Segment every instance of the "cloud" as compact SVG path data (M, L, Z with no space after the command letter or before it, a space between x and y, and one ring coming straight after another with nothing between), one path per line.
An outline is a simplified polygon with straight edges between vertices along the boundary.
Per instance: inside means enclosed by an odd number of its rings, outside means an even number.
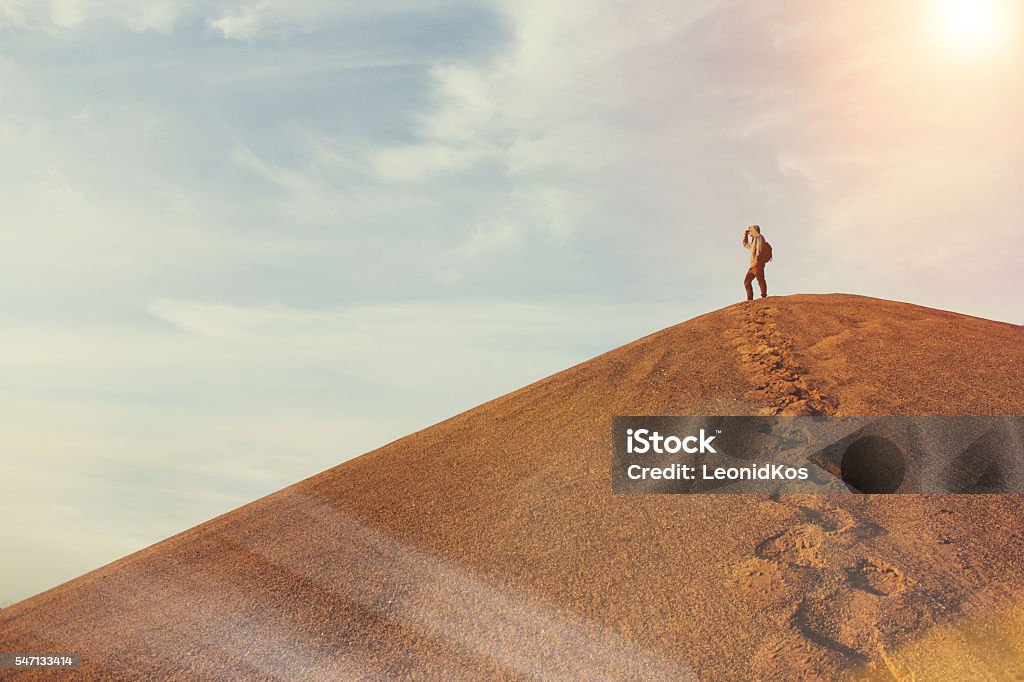
M247 41L257 36L279 36L292 32L311 33L344 19L376 18L415 13L428 14L455 7L489 6L489 2L475 2L464 0L380 0L374 3L340 2L333 0L291 0L286 3L263 0L242 0L222 9L210 7L207 25L218 30L225 39Z
M148 0L144 2L129 0L0 0L0 28L24 28L49 32L107 23L135 32L170 33L181 20L188 17L201 17L225 39L247 41L259 35L285 33L289 31L311 32L322 26L346 17L369 17L398 14L415 11L429 12L448 7L469 4L455 0L424 0L416 3L406 0L383 0L372 5L355 2L336 2L332 0L292 0L286 3L255 0L227 3L216 0Z
M208 19L207 22L209 26L220 31L224 38L238 40L248 40L258 35L260 28L256 13L249 7L241 7L230 10L226 10L218 19Z
M141 3L128 0L1 0L0 5L0 29L23 28L47 32L80 27L90 23L109 22L135 32L169 33L183 14L201 4L195 0L149 0Z
M380 180L386 182L412 182L432 179L443 174L450 174L471 169L487 156L486 150L478 149L461 149L447 145L433 144L422 144L400 147L393 147L376 150L371 161L373 171Z
M470 286L481 273L458 261L490 262L492 273L505 281L557 287L570 280L581 289L596 284L591 278L559 277L566 269L556 261L573 247L573 239L615 240L624 228L621 215L629 215L629 229L660 230L657 214L665 210L665 197L641 185L663 161L641 158L666 145L652 140L657 133L672 142L675 122L634 119L650 101L663 97L664 81L637 77L679 57L686 34L715 7L709 2L674 11L646 6L626 11L612 3L596 5L581 3L555 9L541 2L499 6L500 23L507 31L491 54L437 60L425 69L427 89L402 142L368 145L340 136L319 136L317 143L282 164L251 146L233 155L239 165L272 182L280 190L275 213L295 223L332 221L345 226L376 224L393 237L388 249L401 249L400 239L412 238L427 246L437 267L429 276L432 281L458 288ZM530 271L541 264L518 251L522 244L547 245L551 261L537 278ZM332 168L321 162L325 150L348 159L344 169ZM391 221L391 207L404 207L404 225ZM668 107L658 106L658 115L667 114ZM595 272L607 266L591 262Z

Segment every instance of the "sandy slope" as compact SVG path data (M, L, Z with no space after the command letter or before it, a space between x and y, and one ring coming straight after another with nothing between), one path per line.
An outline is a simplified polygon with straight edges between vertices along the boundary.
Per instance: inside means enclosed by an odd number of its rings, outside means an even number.
M217 677L262 679L495 678L831 679L842 675L900 679L1003 679L1024 671L1024 505L1018 496L767 497L755 496L614 496L610 494L610 416L617 414L1024 414L1024 328L903 304L847 295L781 297L729 307L654 334L419 432L0 612L0 650L79 650L89 675L124 679Z

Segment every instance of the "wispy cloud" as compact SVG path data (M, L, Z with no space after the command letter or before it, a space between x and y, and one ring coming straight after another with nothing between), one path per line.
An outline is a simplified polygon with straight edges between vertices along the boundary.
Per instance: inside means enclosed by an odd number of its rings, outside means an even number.
M18 27L47 32L63 29L71 29L94 23L111 23L135 32L151 31L165 34L170 32L179 18L186 12L200 4L195 0L151 0L141 4L130 0L3 0L0 4L0 28Z

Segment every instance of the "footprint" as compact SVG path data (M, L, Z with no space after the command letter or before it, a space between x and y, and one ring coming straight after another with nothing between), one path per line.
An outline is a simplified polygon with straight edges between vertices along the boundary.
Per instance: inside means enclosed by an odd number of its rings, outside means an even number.
M823 568L824 564L819 554L818 549L827 536L825 531L819 526L812 524L803 524L787 530L770 537L759 543L755 551L758 557L771 561L782 562L798 566L806 566L818 568Z
M806 522L794 526L767 538L759 543L755 551L758 556L765 559L785 562L800 566L824 567L819 549L824 542L849 532L858 524L850 513L839 507L815 500L812 496L794 495L786 499L779 497L775 502L793 507L798 510Z
M813 585L818 576L817 571L807 567L778 562L761 558L753 558L737 567L734 573L734 580L739 593L743 594L745 599L760 608L773 607L780 615L780 620L785 620L786 613L785 606L790 604Z
M780 681L840 679L846 663L840 654L815 644L795 631L788 630L780 633L771 633L756 654L753 664L753 670L757 675L757 679L768 681Z
M870 639L872 626L856 616L858 608L850 608L849 600L842 593L814 594L801 602L792 617L793 627L804 637L811 642L823 648L841 655L846 663L862 667L871 660L869 655L863 650Z
M882 561L865 559L856 566L847 570L847 578L850 584L860 590L879 596L888 596L904 590L906 586L907 580L901 570L893 565Z
M820 527L831 537L844 534L859 527L868 525L858 521L849 511L828 501L819 495L794 493L785 495L780 494L771 498L774 503L792 508L798 511L807 522Z
M809 520L824 530L828 536L833 537L846 533L854 528L858 524L853 515L844 509L824 502L813 501L809 504L801 504L797 505Z

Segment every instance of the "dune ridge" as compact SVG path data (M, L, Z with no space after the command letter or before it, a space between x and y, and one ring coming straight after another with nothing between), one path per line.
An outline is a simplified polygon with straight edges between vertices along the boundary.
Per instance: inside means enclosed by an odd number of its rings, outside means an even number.
M418 432L0 611L0 651L78 651L83 659L81 678L412 679L985 679L1010 677L1024 671L1024 510L1017 496L613 496L610 491L610 420L616 414L1024 415L1024 327L905 304L849 295L798 295L737 304L652 334Z

